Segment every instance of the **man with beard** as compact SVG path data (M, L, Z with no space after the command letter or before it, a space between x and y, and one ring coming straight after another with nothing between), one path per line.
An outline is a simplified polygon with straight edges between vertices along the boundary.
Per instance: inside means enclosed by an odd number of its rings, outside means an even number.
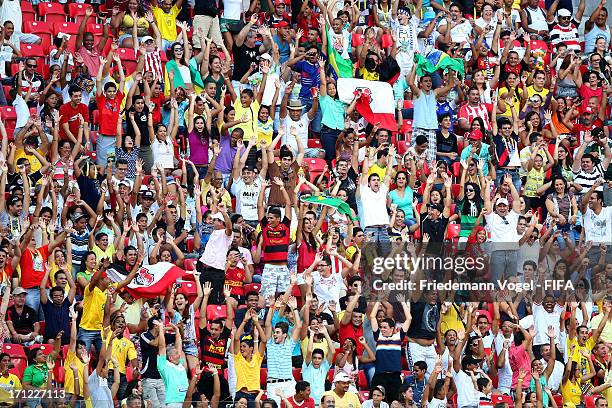
M548 21L553 21L555 12L557 12L557 23L549 26L553 26L550 32L550 42L553 46L555 51L558 44L562 43L566 45L568 49L580 53L582 50L579 40L578 27L579 26L583 16L585 7L585 1L581 0L574 18L572 18L572 10L565 8L559 6L560 0L555 0L548 9L547 14Z

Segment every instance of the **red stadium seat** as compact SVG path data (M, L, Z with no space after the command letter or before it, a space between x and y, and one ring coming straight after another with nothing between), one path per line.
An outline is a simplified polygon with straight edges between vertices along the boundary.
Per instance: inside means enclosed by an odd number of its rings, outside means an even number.
M449 240L454 241L458 239L461 228L461 224L453 223L455 224L448 224L446 234L446 239Z
M30 350L34 350L35 349L40 348L46 356L50 355L53 351L54 350L54 346L51 344L35 344L31 346L30 345Z
M51 35L53 33L51 24L47 22L43 21L29 21L23 23L23 29L24 33L30 33L38 35L44 33Z
M69 5L68 3L69 16L70 18L75 19L80 16L84 16L88 7L90 8L91 6L85 4L75 3L70 3Z
M100 113L97 109L93 111L92 116L92 124L95 125L99 125L99 121Z
M130 48L118 48L116 52L121 58L122 63L126 61L131 61L136 62L137 60L134 49Z
M262 389L264 389L266 388L267 380L267 368L260 368L260 384Z
M513 407L514 405L513 401L511 396L507 395L492 395L491 397L492 401L494 404L503 403L507 403L509 407Z
M180 288L179 288L177 293L180 293L186 296L190 302L191 303L193 303L193 301L197 296L197 287L195 282L185 281L181 282L180 283Z
M461 163L459 162L454 162L452 165L452 172L453 176L457 179L459 179L461 172Z
M52 48L51 49L52 43L52 36L51 34L43 33L36 34L41 38L41 42L40 46L41 46L45 55L49 55ZM45 78L50 78L48 77L43 74L44 79Z
M323 172L325 167L327 163L324 159L314 158L308 158L304 159L304 163L306 163L309 169L311 181L313 181Z
M9 121L16 121L17 117L14 107L10 106L0 106L0 118L6 123L7 119Z
M43 20L51 23L58 22L65 22L67 17L66 13L62 4L56 3L45 3L47 2L38 4L38 12L39 16L43 17Z
M458 184L453 184L451 187L451 192L454 199L456 200L459 194L460 189L460 185Z
M251 291L255 291L259 293L259 292L261 288L261 284L254 283L244 284L244 290L245 294Z
M187 237L186 241L186 245L187 253L193 253L195 252L194 241L194 237L190 236L191 237ZM232 207L235 208L235 206Z
M563 396L560 394L553 394L553 397L556 403L558 408L561 408L563 405Z
M308 139L308 143L307 147L310 148L322 148L322 145L320 139Z
M30 21L34 21L36 17L36 14L34 9L30 1L20 1L22 16L22 23L28 22Z
M595 408L595 400L601 397L601 395L585 395L584 397L585 407L588 408Z
M58 364L56 364L53 371L54 378L55 382L60 384L64 384L65 380L65 369L62 365Z
M300 381L302 378L301 368L293 368L292 370L292 374L295 381Z
M89 135L90 137L91 144L95 146L97 140L98 134L98 132L93 130L91 130Z
M12 357L10 358L17 357L27 358L24 347L22 345L18 344L6 344L6 343L2 345L2 352L8 354Z
M197 259L190 258L186 258L184 262L184 269L187 270L196 270L196 265Z
M226 305L208 305L206 311L206 315L207 319L209 322L216 319L225 319L227 316L227 312Z
M44 51L42 46L41 45L29 44L22 44L20 48L23 57L46 57L46 53Z
M370 392L368 391L358 391L359 395L360 402L362 403L369 399L370 395Z
M72 22L55 22L53 25L53 34L56 35L61 32L61 33L68 34L76 36L78 34L79 24Z
M91 23L87 23L86 26L86 32L90 32L94 34L94 36L100 35L100 37L103 33L104 26L103 24Z
M134 367L131 366L131 364L127 364L129 365L126 365L126 378L128 383L130 383L134 378Z

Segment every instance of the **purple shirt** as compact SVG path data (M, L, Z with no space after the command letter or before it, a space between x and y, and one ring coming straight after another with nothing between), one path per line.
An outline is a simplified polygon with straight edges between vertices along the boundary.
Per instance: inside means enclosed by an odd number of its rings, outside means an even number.
M209 158L208 154L209 150L209 137L204 135L201 138L194 130L188 134L190 149L190 160L196 165L207 165L209 162Z
M215 165L215 170L218 170L225 174L230 174L232 170L233 166L233 160L235 155L237 151L237 148L231 146L231 138L229 134L225 136L221 136L219 144L221 148L220 154L217 158ZM240 153L244 152L245 149L244 146Z

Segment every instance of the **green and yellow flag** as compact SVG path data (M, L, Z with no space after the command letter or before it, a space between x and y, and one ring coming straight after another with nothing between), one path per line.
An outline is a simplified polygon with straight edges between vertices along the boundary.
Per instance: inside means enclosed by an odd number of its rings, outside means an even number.
M320 196L307 196L299 198L303 202L327 206L336 209L340 214L347 215L352 221L357 220L352 215L350 206L342 200L334 197L326 196L318 195Z

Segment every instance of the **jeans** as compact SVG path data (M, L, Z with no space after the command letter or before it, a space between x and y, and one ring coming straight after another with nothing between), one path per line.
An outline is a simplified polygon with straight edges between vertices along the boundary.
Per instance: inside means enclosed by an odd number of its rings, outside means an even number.
M143 398L146 400L151 400L153 408L161 408L165 406L165 387L164 383L162 379L153 379L145 378L142 380L143 388Z
M320 131L320 137L322 146L325 151L325 159L330 167L332 161L336 156L336 143L339 136L342 130L333 129L323 125Z
M109 154L114 152L116 137L112 136L106 136L100 134L97 139L96 144L96 164L100 166L106 166Z
M369 226L364 229L364 232L366 235L371 234L370 243L375 244L378 256L387 256L391 249L391 244L387 228L386 226Z
M512 178L512 182L517 192L519 193L522 185L520 177L518 170L498 169L496 171L496 179L495 183L496 187L500 186L502 181L505 174L510 174Z
M491 253L490 263L492 275L491 279L495 283L503 278L514 277L517 273L517 250L496 250Z
M34 288L30 288L26 289L27 294L25 304L35 310L38 314L38 318L40 321L44 321L44 314L42 308L40 304L40 292L38 287Z
M120 373L119 382L119 388L117 392L117 399L121 401L124 397L125 399L125 394L127 387L128 384L126 375L122 373ZM110 370L109 369L107 381L108 379L108 387L111 388L115 380L114 377L114 370Z
M85 344L86 350L89 351L92 344L93 344L97 352L101 351L102 340L100 331L94 330L88 330L81 328L79 328L77 339L83 341Z

